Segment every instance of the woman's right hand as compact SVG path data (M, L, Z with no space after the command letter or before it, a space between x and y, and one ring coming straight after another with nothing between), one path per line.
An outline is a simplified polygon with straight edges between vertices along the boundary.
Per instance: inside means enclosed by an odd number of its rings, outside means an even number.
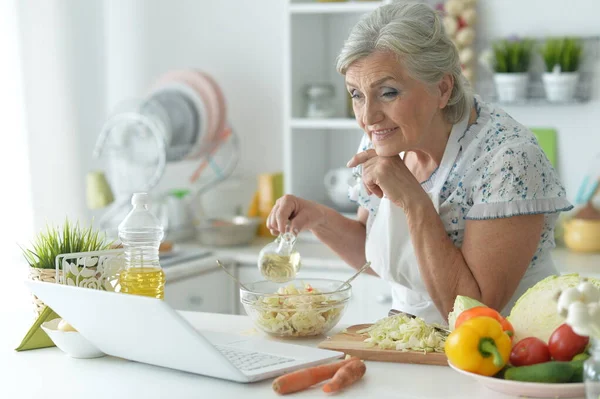
M272 234L277 235L290 231L296 234L303 230L309 230L322 224L325 222L325 207L315 202L311 201L287 194L277 200L267 219L266 224Z

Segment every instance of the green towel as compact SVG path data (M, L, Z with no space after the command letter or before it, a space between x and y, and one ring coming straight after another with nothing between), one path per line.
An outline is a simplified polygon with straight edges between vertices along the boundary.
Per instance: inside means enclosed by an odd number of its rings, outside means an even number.
M14 350L21 351L51 347L56 346L41 327L42 323L53 320L59 317L52 309L46 306L29 330L19 346Z

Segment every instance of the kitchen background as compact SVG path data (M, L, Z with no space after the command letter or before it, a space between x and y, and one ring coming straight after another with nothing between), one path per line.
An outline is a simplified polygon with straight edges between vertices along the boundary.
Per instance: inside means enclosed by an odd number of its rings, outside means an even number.
M65 217L84 218L98 215L87 208L85 197L85 175L99 164L90 156L100 130L108 115L123 99L139 97L158 76L172 69L191 67L201 69L215 78L225 94L229 120L239 134L241 142L241 157L235 175L202 199L205 207L234 209L237 205L247 206L256 187L256 176L260 173L283 171L285 166L284 145L286 93L286 69L288 65L287 2L280 0L124 0L37 0L0 1L0 50L4 56L0 71L0 103L6 142L0 146L5 215L0 250L22 263L16 242L23 242L47 223L61 222ZM558 35L600 36L600 3L596 0L561 1L479 0L476 49L485 49L491 39L512 35L540 37ZM596 131L600 125L599 68L595 63L590 102L567 105L533 105L503 106L515 119L528 126L556 128L558 134L558 169L572 201L593 157L600 152L600 136ZM159 185L159 191L179 186L186 164L169 167Z

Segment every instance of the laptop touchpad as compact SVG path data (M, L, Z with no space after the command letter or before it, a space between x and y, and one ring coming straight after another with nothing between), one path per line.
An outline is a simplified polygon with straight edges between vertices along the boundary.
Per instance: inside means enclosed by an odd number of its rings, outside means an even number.
M248 341L250 337L234 334L220 332L200 330L198 331L211 343L215 345L231 345L236 343Z

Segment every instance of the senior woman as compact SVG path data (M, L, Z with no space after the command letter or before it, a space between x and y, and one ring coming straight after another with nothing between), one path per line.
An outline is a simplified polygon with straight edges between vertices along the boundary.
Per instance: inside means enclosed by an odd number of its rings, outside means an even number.
M556 272L549 252L554 245L553 230L559 213L572 208L556 174L532 133L501 109L474 96L462 74L457 50L444 31L438 14L424 3L401 3L382 6L364 18L353 28L338 58L337 69L345 78L358 124L365 132L357 154L347 163L361 175L361 183L350 189L350 196L360 204L357 220L352 220L323 205L290 195L280 197L266 221L273 234L289 230L296 232L307 229L356 269L368 260L372 262L370 272L389 282L392 288L393 307L422 317L429 322L445 323L457 295L467 295L507 314L519 295L540 280Z

